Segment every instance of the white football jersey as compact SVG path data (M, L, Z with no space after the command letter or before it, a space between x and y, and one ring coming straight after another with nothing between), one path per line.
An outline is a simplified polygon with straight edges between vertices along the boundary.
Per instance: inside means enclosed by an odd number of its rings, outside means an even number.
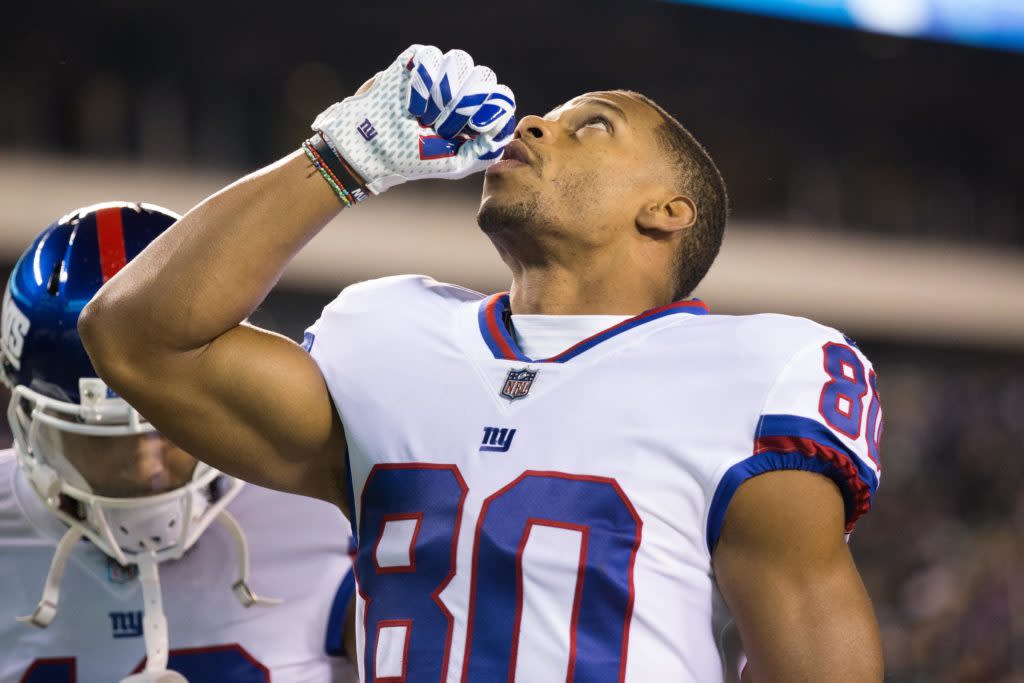
M346 289L307 332L304 344L318 364L344 422L358 535L356 568L363 680L464 683L722 681L723 672L712 626L713 584L711 558L731 497L744 480L770 470L797 469L821 473L837 483L845 500L848 528L868 509L878 480L877 448L881 419L873 369L853 343L838 332L807 320L780 315L716 316L698 301L678 302L626 320L546 360L525 358L507 328L508 296L488 297L418 275L370 281Z
M265 597L285 599L281 605L242 607L230 590L237 577L236 546L227 531L215 522L180 560L162 563L159 572L168 627L170 652L168 668L182 673L190 683L352 682L357 676L342 651L343 614L353 590L348 552L349 524L336 508L324 502L277 492L248 484L227 507L241 524L249 541L252 588ZM142 629L142 594L139 581L83 539L72 553L62 584L59 613L45 630L15 621L16 617L34 612L58 540L68 528L48 512L30 488L11 451L0 452L0 683L115 683L143 666L146 652Z

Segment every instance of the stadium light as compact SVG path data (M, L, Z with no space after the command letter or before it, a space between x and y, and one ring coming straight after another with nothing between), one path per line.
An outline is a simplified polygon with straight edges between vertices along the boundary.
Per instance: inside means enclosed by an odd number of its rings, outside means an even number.
M727 10L776 16L905 37L926 38L977 46L1020 51L1024 51L1024 3L1019 0L816 0L812 2L807 0L668 0L681 4L697 5Z

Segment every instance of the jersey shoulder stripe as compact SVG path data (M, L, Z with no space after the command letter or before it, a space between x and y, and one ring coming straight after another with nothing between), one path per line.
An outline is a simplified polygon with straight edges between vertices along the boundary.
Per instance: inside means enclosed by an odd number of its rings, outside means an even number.
M793 415L763 415L760 420L753 455L733 465L727 470L714 494L711 504L707 530L707 542L709 551L714 549L719 537L727 508L740 484L757 475L780 470L801 470L819 473L833 480L839 488L844 500L847 531L851 531L858 519L869 511L872 498L878 484L877 476L868 466L826 428L815 420Z

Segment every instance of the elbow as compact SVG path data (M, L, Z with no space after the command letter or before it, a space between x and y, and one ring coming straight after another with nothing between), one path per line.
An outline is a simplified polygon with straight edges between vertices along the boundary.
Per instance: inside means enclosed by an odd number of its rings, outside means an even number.
M86 305L79 316L77 323L77 330L85 349L93 363L97 367L104 358L110 351L108 337L105 333L110 315L108 311L97 296Z
M89 357L96 372L109 386L120 393L123 389L123 385L132 374L131 351L131 341L133 336L125 325L126 317L107 303L101 293L86 305L79 317L77 324L77 330L84 348Z

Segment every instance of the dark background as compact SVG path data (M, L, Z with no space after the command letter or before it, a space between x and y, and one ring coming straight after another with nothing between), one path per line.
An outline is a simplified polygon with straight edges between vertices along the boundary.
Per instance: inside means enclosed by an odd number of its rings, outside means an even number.
M0 31L0 145L16 149L246 167L268 162L296 145L325 101L354 90L407 44L421 42L464 48L516 87L520 112L542 112L582 91L623 87L643 91L675 114L712 150L729 183L736 215L814 220L826 226L1021 245L1024 239L1021 197L1024 186L1024 99L1021 95L1024 55L899 38L659 2L527 2L473 6L450 3L439 15L409 3L102 3L100 7L39 3L34 17L21 5Z
M417 5L397 3L107 3L86 6L63 3L6 8L0 31L0 153L40 154L239 170L257 167L293 150L324 103L342 98L413 41L466 49L515 88L521 113L543 112L581 91L622 87L643 91L675 114L711 149L728 181L736 218L808 225L823 233L897 235L928 242L992 245L1014 253L1024 247L1024 96L1024 55L883 36L656 2L541 2ZM1024 682L1024 494L1024 355L1017 348L993 353L966 347L865 338L859 343L876 364L886 417L882 482L874 507L850 541L881 621L889 682ZM297 337L332 293L290 290L273 293L255 319ZM69 211L54 192L52 216Z

